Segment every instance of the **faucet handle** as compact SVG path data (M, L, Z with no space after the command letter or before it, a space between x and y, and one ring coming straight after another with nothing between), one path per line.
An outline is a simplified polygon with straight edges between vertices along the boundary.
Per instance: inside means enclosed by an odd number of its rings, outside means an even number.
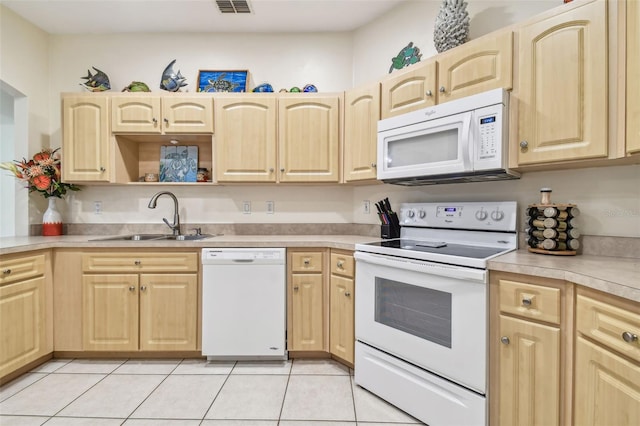
M196 227L198 228L191 228L192 231L195 231L195 235L201 235L201 227Z

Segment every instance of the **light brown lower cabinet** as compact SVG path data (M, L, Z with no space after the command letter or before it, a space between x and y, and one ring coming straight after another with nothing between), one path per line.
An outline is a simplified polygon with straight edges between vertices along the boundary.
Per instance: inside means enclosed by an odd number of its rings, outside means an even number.
M0 261L0 335L2 339L0 346L0 384L5 377L10 379L11 374L53 351L52 292L51 280L50 251L24 254L1 256Z
M351 364L354 362L354 345L355 341L354 318L355 287L354 282L354 260L352 252L342 251L332 249L330 257L331 266L330 289L330 330L329 345L331 354Z
M490 275L490 325L489 348L490 354L489 425L521 425L636 426L640 416L640 303L607 294L568 282L537 277L492 271Z
M83 254L82 301L82 334L83 350L98 351L158 351L197 350L198 302L197 253L138 253L106 252ZM122 273L113 273L117 269Z
M637 338L640 334L640 303L621 299L578 287L576 304L577 308L577 334L575 356L575 424L582 426L610 425L623 426L637 425L640 420L640 343Z

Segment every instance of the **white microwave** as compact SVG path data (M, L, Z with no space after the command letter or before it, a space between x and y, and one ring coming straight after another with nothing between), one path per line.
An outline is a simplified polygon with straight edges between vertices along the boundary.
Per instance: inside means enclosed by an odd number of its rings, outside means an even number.
M508 169L508 93L503 88L489 91L383 120L378 121L377 178L387 183L406 185L419 185L511 179L520 178L518 173Z

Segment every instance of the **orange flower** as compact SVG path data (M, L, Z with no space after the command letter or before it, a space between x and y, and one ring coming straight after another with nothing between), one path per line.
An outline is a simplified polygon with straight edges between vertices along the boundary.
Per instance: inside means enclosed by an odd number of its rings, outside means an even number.
M32 182L35 187L39 190L43 191L48 190L52 182L50 177L46 175L40 175L33 177Z

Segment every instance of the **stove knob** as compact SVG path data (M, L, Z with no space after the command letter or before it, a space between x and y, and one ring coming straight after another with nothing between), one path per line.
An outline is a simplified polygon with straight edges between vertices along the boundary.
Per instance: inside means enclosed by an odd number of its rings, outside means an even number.
M419 217L422 219L426 217L426 212L424 210L420 210L419 213Z
M486 220L488 215L486 211L482 210L478 210L477 212L476 210L475 216L477 220L482 221Z
M413 218L415 216L415 212L412 210L408 210L407 215L409 218Z
M498 210L495 211L491 213L491 218L495 221L499 221L503 219L504 218L504 214L502 211Z

